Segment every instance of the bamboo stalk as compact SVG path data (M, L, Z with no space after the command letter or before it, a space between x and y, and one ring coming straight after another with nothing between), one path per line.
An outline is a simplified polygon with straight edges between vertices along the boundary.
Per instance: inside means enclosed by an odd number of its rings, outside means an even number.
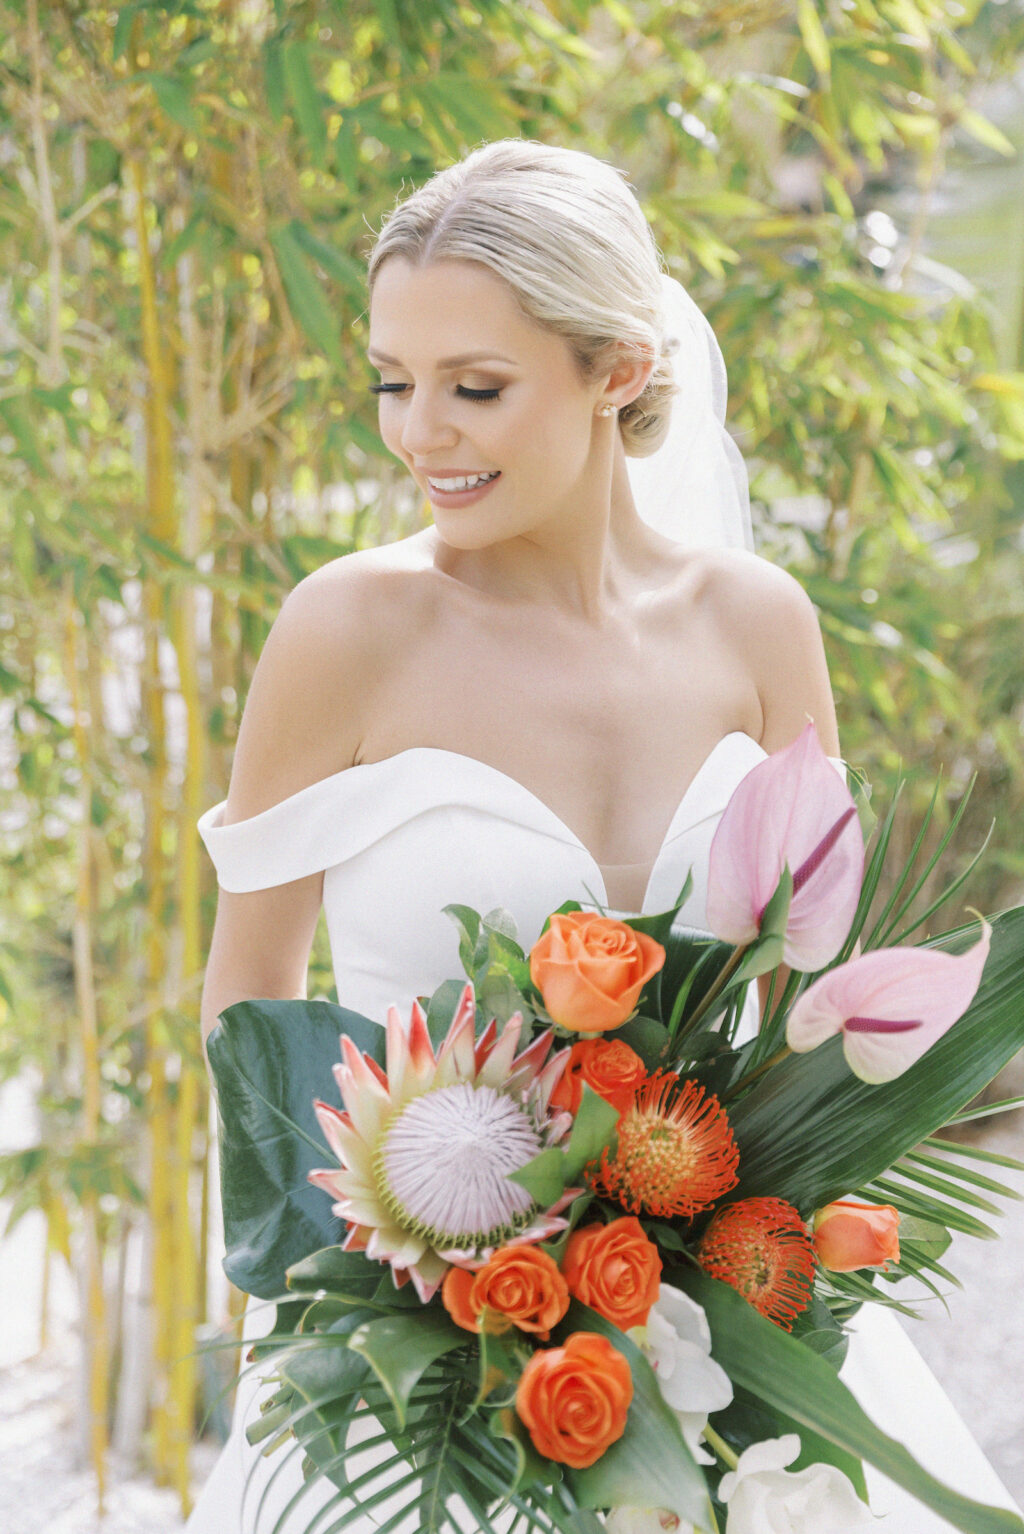
M175 1315L176 1280L174 1198L170 1160L175 1139L173 1110L169 1097L168 1048L162 1025L162 1001L167 963L165 849L167 774L167 754L158 638L164 627L163 597L151 575L146 577L143 592L145 662L142 689L152 767L146 807L145 858L147 899L146 986L148 992L146 1050L150 1076L149 1137L150 1161L151 1275L156 1373L153 1409L153 1455L156 1480L176 1484L176 1446L180 1436L170 1378L176 1340ZM160 340L155 274L150 253L143 176L139 160L132 159L129 170L133 190L140 298L142 347L149 388L147 403L147 520L153 536L165 543L172 544L174 528L172 439L170 429L170 380Z
M78 864L72 934L74 984L82 1063L82 1129L85 1142L95 1144L99 1138L101 1085L97 1009L92 959L93 927L91 861L91 771L82 695L74 598L70 580L64 580L64 633L65 669L72 710L72 731L79 763L79 805ZM82 1198L83 1236L86 1302L85 1353L87 1365L88 1435L90 1457L96 1480L98 1515L103 1516L106 1479L108 1385L107 1380L108 1346L99 1206L95 1189L87 1189Z

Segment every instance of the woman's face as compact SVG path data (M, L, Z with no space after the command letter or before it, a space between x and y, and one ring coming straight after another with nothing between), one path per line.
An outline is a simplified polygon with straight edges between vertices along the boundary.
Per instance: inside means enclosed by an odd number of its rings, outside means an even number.
M616 431L615 417L596 417L595 410L603 395L603 383L582 384L567 343L523 316L508 285L478 262L443 260L417 267L400 257L385 260L375 281L371 304L369 358L381 373L380 428L384 444L408 469L431 503L438 532L449 546L470 550L531 532L593 501L594 445L599 433ZM473 475L495 476L489 483L458 489L442 482Z

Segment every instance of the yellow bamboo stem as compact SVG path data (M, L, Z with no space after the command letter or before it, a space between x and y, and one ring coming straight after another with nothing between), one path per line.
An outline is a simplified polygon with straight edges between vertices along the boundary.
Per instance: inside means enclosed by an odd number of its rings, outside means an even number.
M78 870L72 931L73 970L82 1064L83 1107L82 1126L85 1142L94 1144L99 1139L101 1086L97 1010L92 960L91 795L90 760L82 695L74 599L70 583L65 581L64 600L65 669L72 711L72 729L79 765L79 803ZM88 1430L90 1456L96 1480L98 1513L102 1518L106 1478L108 1386L107 1375L108 1345L98 1200L91 1189L82 1198L86 1296L85 1346L87 1363Z
M175 1443L178 1437L170 1380L175 1344L175 1219L170 1159L174 1140L173 1112L169 1098L168 1050L162 1020L167 951L165 938L167 757L158 641L164 626L163 599L152 577L145 582L143 596L146 659L143 692L151 761L144 851L147 891L146 985L147 993L146 1045L150 1079L149 1117L151 1253L151 1284L154 1324L153 1462L157 1481L175 1483ZM147 521L153 535L167 544L173 541L173 457L170 424L170 387L160 342L155 273L150 253L144 184L140 163L134 159L129 167L135 202L135 226L139 279L142 346L149 387L147 402Z

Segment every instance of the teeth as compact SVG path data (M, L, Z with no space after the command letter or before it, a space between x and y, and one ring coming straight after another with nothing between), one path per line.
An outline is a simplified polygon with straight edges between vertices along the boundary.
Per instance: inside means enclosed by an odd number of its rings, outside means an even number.
M428 482L433 489L450 492L472 488L481 483L486 483L497 477L498 470L485 474L475 474L444 479L428 478Z

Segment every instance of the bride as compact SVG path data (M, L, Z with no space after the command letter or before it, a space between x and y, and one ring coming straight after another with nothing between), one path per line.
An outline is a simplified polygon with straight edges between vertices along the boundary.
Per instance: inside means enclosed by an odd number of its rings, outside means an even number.
M711 329L676 282L662 276L656 242L621 173L581 152L515 140L487 144L413 193L386 221L370 257L369 361L379 370L380 435L431 505L433 525L407 539L337 559L301 582L286 600L259 660L245 708L227 798L199 821L221 887L202 1003L204 1034L228 1005L249 998L305 996L308 956L323 903L341 1003L374 1018L461 971L446 902L509 907L528 948L549 911L569 897L624 913L668 908L692 865L694 888L680 920L702 926L708 842L731 791L756 761L791 742L811 716L825 750L839 757L836 720L815 609L797 582L750 551L745 472L724 427L725 373ZM842 1375L874 1419L943 1479L982 1501L1013 1504L891 1314L865 1306ZM247 1447L242 1429L256 1390L241 1386L234 1430L188 1524L191 1534L268 1532L300 1482L296 1458L268 1489L275 1465ZM890 1534L937 1534L951 1527L869 1470L872 1505ZM300 1534L314 1521L315 1493L281 1527Z

